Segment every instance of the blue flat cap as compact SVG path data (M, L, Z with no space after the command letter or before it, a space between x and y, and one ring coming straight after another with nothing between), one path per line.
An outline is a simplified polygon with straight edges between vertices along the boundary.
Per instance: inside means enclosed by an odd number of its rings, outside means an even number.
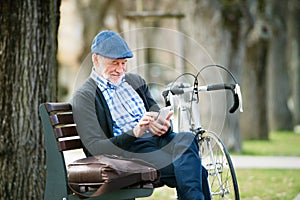
M132 58L133 54L126 42L120 35L112 31L106 30L97 34L94 39L91 46L91 52L109 58L115 59Z

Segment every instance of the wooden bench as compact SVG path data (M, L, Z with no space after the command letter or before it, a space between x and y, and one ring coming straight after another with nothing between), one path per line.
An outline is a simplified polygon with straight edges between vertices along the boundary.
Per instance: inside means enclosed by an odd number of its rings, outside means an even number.
M76 125L73 120L72 109L71 105L68 103L42 103L39 108L39 112L42 122L44 133L44 139L46 147L46 166L47 170L46 179L46 186L44 196L44 200L62 200L79 199L76 195L71 192L68 186L68 181L66 163L65 157L63 152L78 149L82 149L82 144L80 139L76 130ZM87 199L107 200L111 200L132 199L150 196L153 192L153 185L146 185L141 188L128 188L109 193L96 197Z

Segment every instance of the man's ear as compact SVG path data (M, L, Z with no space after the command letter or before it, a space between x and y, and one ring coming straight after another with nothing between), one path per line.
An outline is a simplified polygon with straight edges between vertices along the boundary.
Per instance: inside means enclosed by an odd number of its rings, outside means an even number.
M99 56L98 58L97 54L92 54L92 61L94 65L97 65L99 62Z

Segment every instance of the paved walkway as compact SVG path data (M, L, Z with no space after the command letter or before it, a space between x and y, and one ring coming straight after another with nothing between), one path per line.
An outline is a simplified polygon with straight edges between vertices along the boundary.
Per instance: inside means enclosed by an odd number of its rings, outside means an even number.
M235 168L238 169L267 169L300 169L300 156L231 156L232 161ZM299 194L292 200L300 200L300 194Z
M236 156L232 155L231 158L235 168L261 168L280 169L300 169L300 156Z

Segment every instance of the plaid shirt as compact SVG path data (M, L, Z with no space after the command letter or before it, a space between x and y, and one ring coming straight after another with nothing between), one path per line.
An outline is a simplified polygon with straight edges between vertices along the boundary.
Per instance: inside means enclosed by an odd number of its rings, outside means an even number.
M113 127L114 135L117 136L130 130L134 128L137 124L143 115L146 111L143 101L137 93L126 81L123 76L121 83L117 86L113 84L107 80L99 76L93 71L90 75L92 79L96 81L97 85L101 91L107 103L111 113L113 121Z

